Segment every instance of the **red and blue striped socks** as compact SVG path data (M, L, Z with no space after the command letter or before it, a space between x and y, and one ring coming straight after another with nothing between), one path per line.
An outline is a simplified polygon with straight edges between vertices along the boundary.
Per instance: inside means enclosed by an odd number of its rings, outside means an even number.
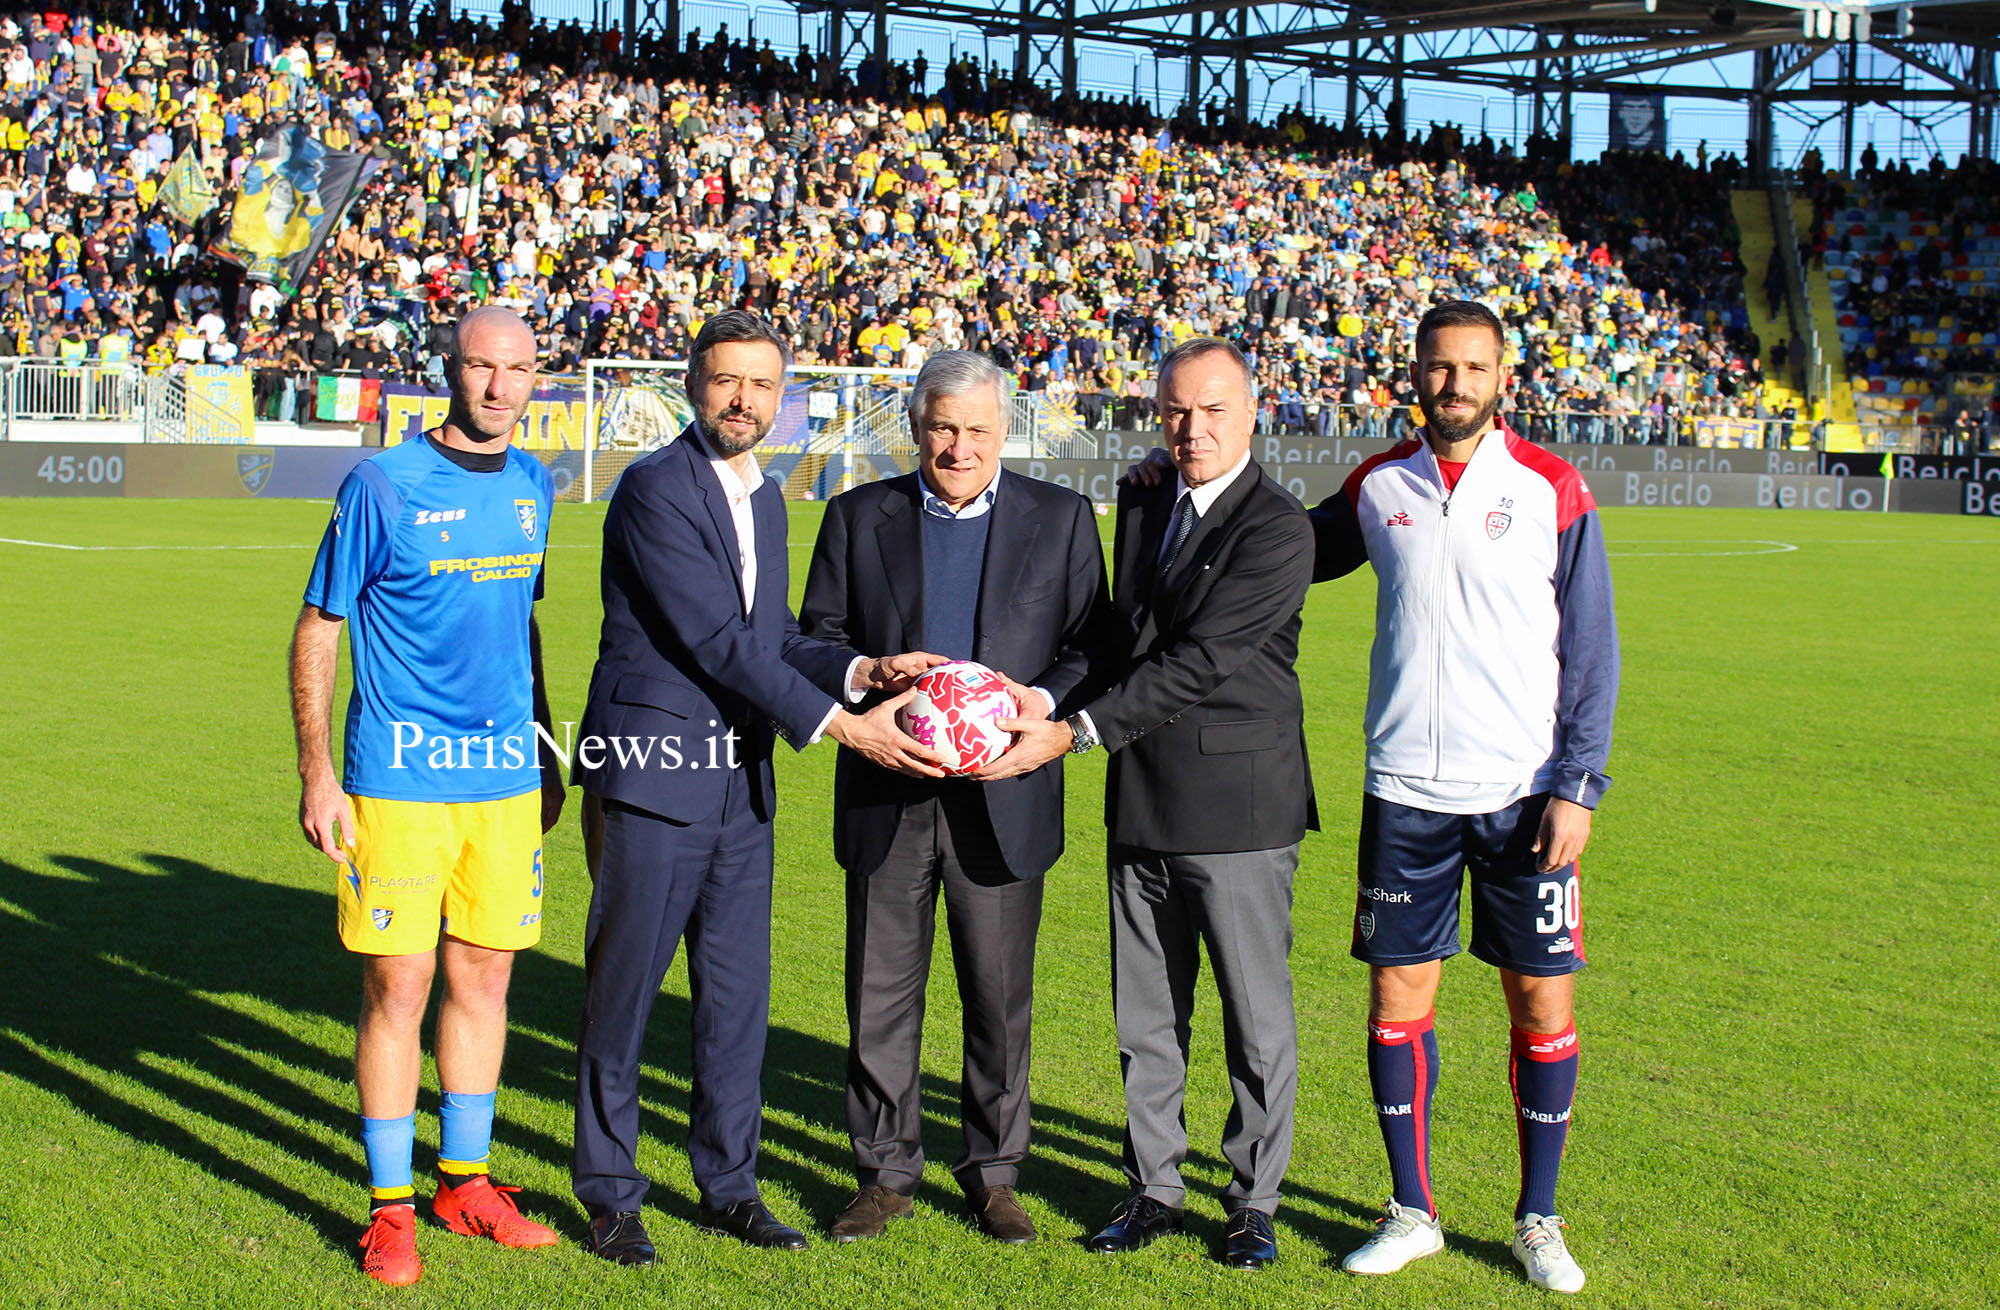
M1368 1070L1379 1123L1391 1168L1394 1201L1400 1206L1432 1217L1436 1213L1430 1186L1429 1163L1430 1110L1438 1080L1438 1055L1433 1012L1418 1020L1369 1023Z
M1554 1196L1559 1168L1566 1141L1577 1079L1579 1043L1573 1021L1556 1034L1535 1034L1516 1027L1511 1032L1510 1080L1516 1105L1522 1181L1515 1219L1531 1214L1547 1216L1556 1213Z

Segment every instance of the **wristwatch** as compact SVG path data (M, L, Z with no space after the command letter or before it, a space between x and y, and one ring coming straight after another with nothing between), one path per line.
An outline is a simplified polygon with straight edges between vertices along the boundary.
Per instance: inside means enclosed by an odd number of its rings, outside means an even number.
M1098 745L1099 741L1085 716L1080 712L1067 717L1066 722L1072 731L1074 740L1069 753L1076 754L1086 753Z

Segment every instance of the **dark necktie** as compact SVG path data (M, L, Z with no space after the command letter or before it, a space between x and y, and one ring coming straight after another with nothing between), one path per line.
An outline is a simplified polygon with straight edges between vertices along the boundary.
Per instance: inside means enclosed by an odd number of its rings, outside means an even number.
M1167 544L1158 569L1159 576L1164 577L1170 570L1177 556L1197 524L1199 518L1190 493L1184 493L1179 498L1168 536Z

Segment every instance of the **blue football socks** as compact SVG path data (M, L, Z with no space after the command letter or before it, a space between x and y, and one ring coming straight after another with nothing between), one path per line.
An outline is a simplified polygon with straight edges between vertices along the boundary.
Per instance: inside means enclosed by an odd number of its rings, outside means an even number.
M1554 1196L1561 1159L1565 1148L1578 1072L1578 1039L1573 1021L1557 1034L1537 1034L1514 1028L1511 1035L1510 1079L1516 1104L1522 1175L1521 1189L1515 1219L1531 1214L1546 1216L1556 1213Z
M396 1118L362 1118L362 1140L369 1174L371 1197L371 1211L392 1205L414 1204L413 1162L415 1118L414 1113Z
M447 1186L458 1187L473 1176L487 1174L497 1093L473 1094L446 1092L442 1094L440 1106L440 1142L438 1168L441 1179Z
M1394 1201L1405 1208L1436 1216L1429 1178L1430 1110L1438 1079L1438 1052L1432 1014L1418 1020L1369 1024L1368 1071L1379 1123L1391 1168Z

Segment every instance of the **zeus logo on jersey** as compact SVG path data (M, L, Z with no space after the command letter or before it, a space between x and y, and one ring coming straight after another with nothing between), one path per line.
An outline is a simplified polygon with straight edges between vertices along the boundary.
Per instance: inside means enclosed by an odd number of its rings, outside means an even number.
M413 526L423 526L465 520L467 511L463 508L440 510L418 510Z

